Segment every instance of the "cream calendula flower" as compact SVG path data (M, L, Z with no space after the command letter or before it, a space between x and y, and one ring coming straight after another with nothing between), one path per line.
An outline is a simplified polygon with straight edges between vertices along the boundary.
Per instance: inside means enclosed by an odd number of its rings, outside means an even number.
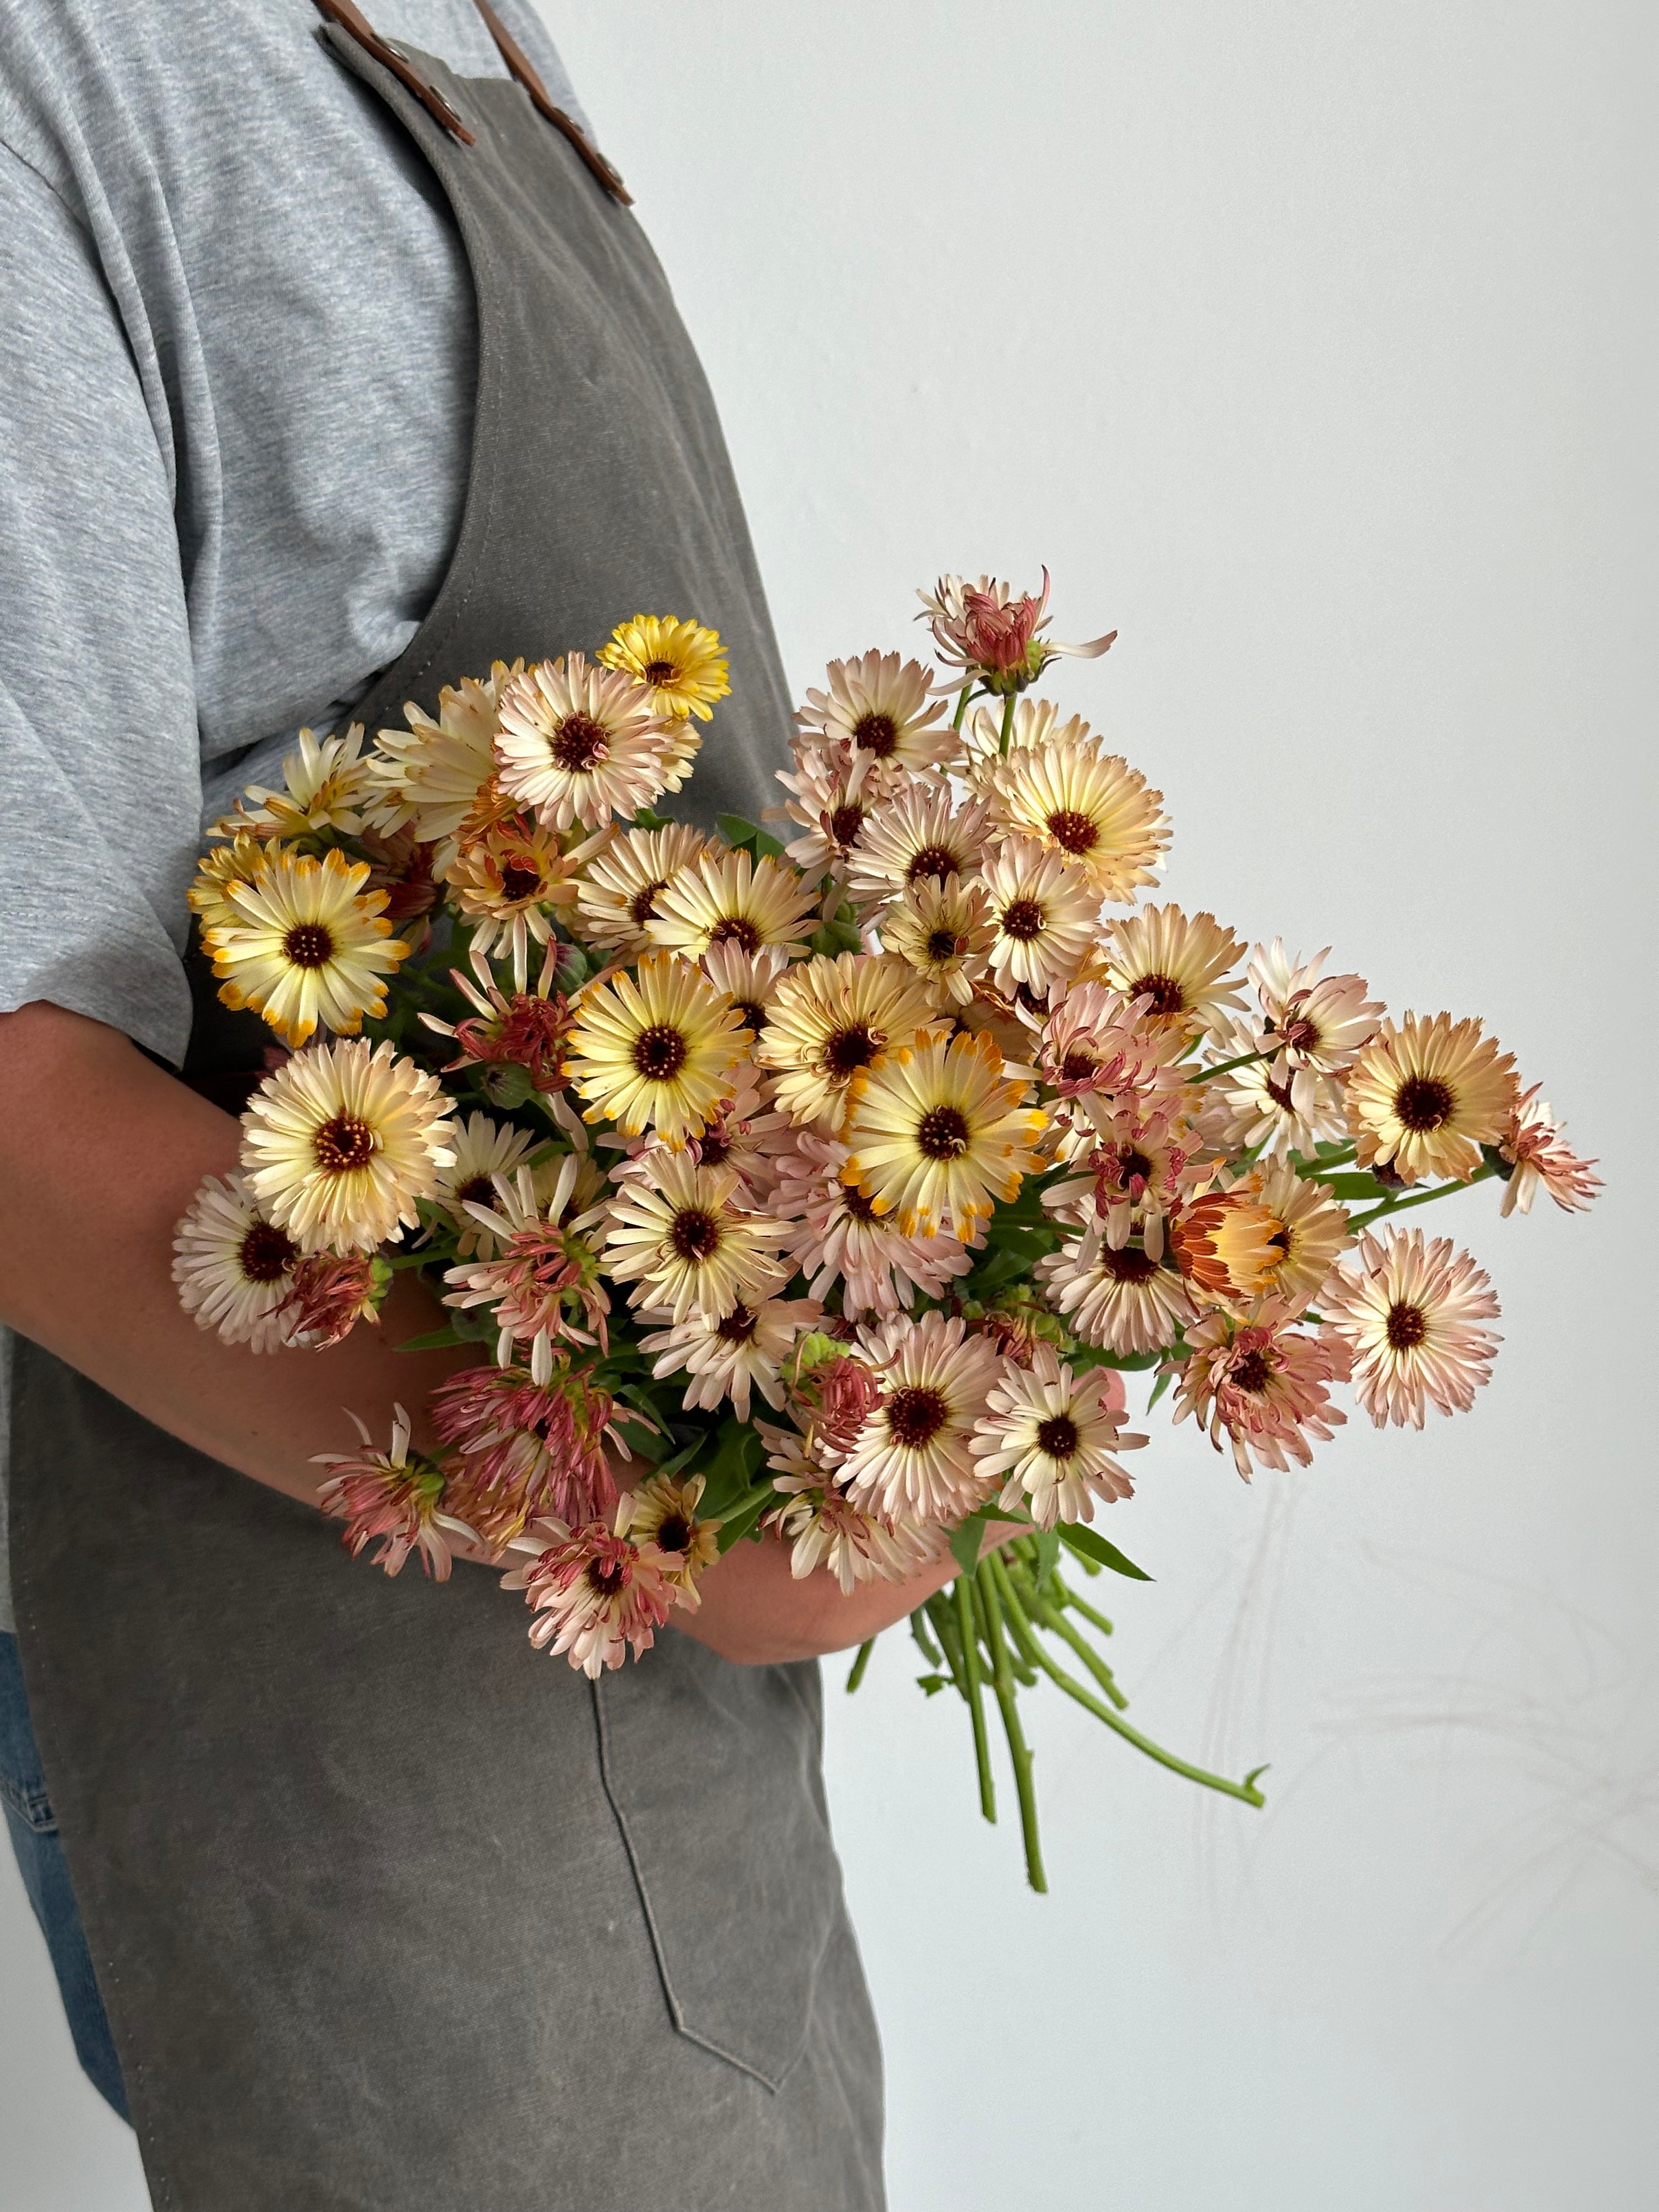
M1355 1393L1377 1427L1392 1424L1423 1426L1429 1401L1444 1414L1470 1409L1475 1389L1487 1381L1500 1338L1483 1324L1499 1314L1487 1277L1466 1252L1455 1252L1449 1238L1425 1243L1421 1231L1395 1231L1380 1239L1366 1232L1359 1237L1358 1268L1339 1270L1324 1292L1322 1309L1328 1328L1352 1352Z
M1286 1163L1245 1176L1229 1190L1203 1194L1183 1208L1170 1230L1170 1245L1182 1273L1200 1295L1239 1307L1268 1297L1291 1319L1315 1302L1339 1257L1352 1242L1346 1212L1321 1183L1304 1178Z
M917 779L899 788L872 815L849 860L849 889L854 900L868 908L909 888L927 882L943 886L951 878L969 878L975 875L986 854L988 810L977 800L959 808L954 805L949 783L941 778Z
M1004 1478L1000 1503L1006 1510L1025 1507L1038 1527L1092 1520L1096 1499L1111 1503L1132 1496L1132 1479L1118 1462L1116 1453L1146 1445L1146 1436L1125 1432L1115 1401L1117 1376L1113 1370L1097 1368L1079 1376L1060 1361L1050 1345L1037 1345L1029 1370L1007 1362L987 1398L986 1410L970 1445L983 1474Z
M251 831L240 830L230 842L210 848L198 861L197 874L185 896L203 933L217 927L240 926L243 917L228 900L228 887L234 883L247 884L263 859L274 852L287 852L286 847L266 845Z
M574 872L582 856L581 848L564 854L556 832L517 816L485 828L476 836L463 836L448 873L448 900L462 919L473 926L471 949L476 955L510 957L517 990L526 990L531 944L547 947L555 915L568 914L578 896Z
M844 1315L888 1314L911 1304L916 1292L939 1297L951 1279L969 1272L973 1255L953 1234L921 1238L902 1235L894 1213L878 1214L869 1197L842 1180L848 1149L836 1139L803 1127L795 1131L792 1148L778 1158L778 1183L769 1202L787 1228L783 1255L806 1276L812 1297L821 1298L839 1282Z
M652 1373L659 1379L684 1370L691 1379L682 1404L687 1408L714 1409L728 1400L738 1421L750 1418L751 1392L756 1390L775 1408L783 1403L782 1367L798 1335L815 1325L823 1309L813 1299L786 1300L771 1298L752 1305L740 1303L718 1319L699 1311L665 1331L640 1340L641 1352L656 1356Z
M949 724L945 703L933 694L928 672L918 662L872 650L856 659L829 664L826 690L810 690L797 719L809 743L831 746L844 743L882 763L915 770L953 763L961 757L961 739Z
M830 1474L808 1453L800 1435L758 1420L755 1427L767 1448L775 1489L785 1502L764 1514L762 1525L792 1544L791 1571L794 1579L805 1579L821 1567L835 1576L844 1595L850 1595L858 1585L877 1580L902 1582L943 1553L943 1537L910 1516L882 1516L855 1507Z
M1540 1100L1537 1085L1518 1097L1507 1128L1498 1147L1498 1173L1506 1178L1500 1212L1505 1218L1516 1210L1527 1212L1539 1188L1546 1190L1559 1207L1567 1211L1586 1210L1601 1187L1601 1179L1592 1172L1596 1163L1578 1158L1564 1141L1564 1125L1555 1123L1549 1103Z
M1346 1139L1347 1123L1340 1079L1306 1070L1276 1075L1274 1057L1262 1057L1205 1084L1198 1122L1207 1141L1226 1153L1251 1151L1273 1158L1292 1152L1312 1159L1320 1142ZM1221 1016L1210 1025L1209 1047L1216 1065L1244 1058L1262 1047L1254 1024L1241 1016ZM1163 1024L1167 1034L1178 1035Z
M367 815L372 825L392 833L410 826L419 842L434 846L434 868L441 878L456 854L458 837L494 768L499 701L503 684L523 673L523 660L494 663L488 680L467 679L440 691L435 719L410 701L404 707L408 729L382 728L366 766L374 796Z
M758 1038L769 1023L771 1004L790 965L788 949L780 945L763 945L749 951L730 939L708 947L699 963L716 989L736 1007L752 1037Z
M662 890L647 927L653 943L695 961L714 946L728 943L750 953L766 946L780 946L793 954L805 951L803 922L814 906L813 892L793 870L765 855L755 863L748 853L710 847Z
M1104 954L1104 980L1131 999L1146 999L1148 1018L1177 1021L1192 1030L1212 1025L1224 1009L1239 1004L1239 985L1230 974L1245 951L1243 944L1206 911L1190 918L1176 905L1150 906L1110 924Z
M1061 852L1085 871L1103 898L1115 902L1132 903L1138 888L1155 883L1170 842L1170 824L1162 810L1162 796L1119 756L1107 752L1101 739L1064 740L1014 750L993 772L987 786L992 812L1001 826Z
M1374 1041L1359 1054L1348 1075L1345 1097L1360 1165L1385 1164L1407 1185L1436 1175L1467 1181L1481 1167L1481 1146L1498 1143L1508 1127L1518 1091L1514 1060L1483 1033L1479 1019L1454 1020L1445 1012L1426 1019L1407 1012L1401 1024L1383 1022Z
M1277 1255L1265 1279L1264 1291L1293 1318L1316 1302L1337 1261L1353 1242L1346 1211L1322 1183L1299 1176L1289 1164L1281 1163L1251 1176L1255 1200L1276 1224L1270 1238Z
M641 1546L651 1546L663 1556L672 1578L693 1591L697 1578L719 1556L719 1522L698 1516L706 1480L700 1474L682 1478L656 1474L618 1500L614 1523L617 1534Z
M986 969L994 938L988 896L982 887L951 878L941 884L924 879L909 885L889 904L881 916L880 933L884 949L911 967L934 992L965 1007L972 1002L975 981Z
M1030 837L1010 836L987 856L982 872L993 941L988 956L992 976L1000 989L1012 994L1022 987L1040 1000L1054 985L1071 981L1082 967L1097 937L1100 895L1089 877L1058 852L1046 848Z
M207 831L210 838L233 838L246 832L262 839L294 838L333 830L354 836L364 828L364 809L374 791L368 763L362 756L363 730L354 724L343 735L318 735L309 727L298 731L296 748L282 761L284 787L281 793L251 785L229 814Z
M793 967L781 979L768 1006L766 1025L754 1050L757 1062L771 1073L779 1105L797 1121L840 1123L853 1075L883 1066L888 1048L896 1040L907 1044L934 1016L930 995L913 971L895 959L848 953L835 957L817 957Z
M1073 1332L1085 1342L1127 1356L1159 1350L1169 1344L1182 1326L1194 1317L1194 1307L1181 1276L1132 1243L1115 1249L1107 1244L1097 1225L1062 1243L1058 1250L1038 1261L1036 1273L1043 1294L1056 1311L1068 1318Z
M1368 1000L1366 981L1355 974L1325 975L1321 971L1329 947L1306 962L1287 958L1280 939L1254 949L1248 972L1261 1008L1260 1044L1273 1053L1273 1073L1290 1088L1295 1106L1306 1111L1316 1096L1320 1079L1342 1074L1375 1034L1383 1006Z
M1045 1115L1023 1104L1029 1086L1005 1076L1002 1054L990 1037L959 1035L947 1041L932 1031L918 1030L908 1046L893 1050L881 1069L860 1071L849 1080L845 1140L849 1149L842 1179L866 1195L878 1214L894 1213L903 1236L928 1237L949 1227L963 1243L971 1240L978 1222L990 1215L996 1200L1012 1200L1024 1176L1041 1165L1035 1147L1047 1126Z
M875 1409L851 1442L836 1472L854 1506L885 1516L955 1523L985 1501L998 1486L973 1457L974 1435L1003 1363L987 1338L967 1334L964 1321L931 1311L915 1322L901 1316L862 1333L860 1345L879 1373L881 1393Z
M733 1091L733 1071L742 1052L741 1018L696 967L667 956L641 960L635 975L619 974L608 983L587 986L578 996L566 1052L569 1079L587 1105L586 1120L612 1119L625 1136L636 1136L649 1127L673 1147L702 1133Z
M1005 708L1000 702L994 709L981 705L968 715L963 730L967 750L966 777L974 788L983 793L994 780L1003 760L1024 749L1086 742L1091 736L1091 726L1079 714L1061 720L1055 702L1027 695L1018 698L1012 714L1006 753L1001 742Z
M752 1308L765 1301L785 1279L775 1251L783 1235L782 1224L771 1217L751 1212L740 1205L741 1181L733 1169L701 1167L684 1155L665 1154L657 1162L652 1184L635 1176L625 1179L611 1205L603 1265L614 1279L635 1283L629 1303L679 1325L695 1311L719 1319L744 1305Z
M497 1195L495 1177L512 1176L537 1141L527 1133L475 1111L453 1121L448 1136L453 1158L440 1171L434 1196L459 1231L458 1256L493 1255L498 1243L491 1224L483 1222L471 1208L494 1208Z
M306 1251L372 1252L401 1227L418 1225L418 1200L437 1197L440 1170L452 1163L450 1106L435 1078L395 1053L388 1042L373 1048L362 1038L297 1052L264 1081L245 1112L241 1164L253 1196L276 1226L286 1231Z
M731 692L727 659L718 631L676 617L638 614L630 622L619 625L596 657L603 665L631 677L647 690L652 711L659 716L680 720L691 716L706 722L711 719L714 703Z
M562 831L577 821L596 830L617 815L631 817L664 789L664 752L670 726L653 712L648 694L629 676L590 664L574 651L558 659L538 663L503 683L500 695L495 755L498 780L505 794L537 811L544 822Z
M692 825L676 824L657 830L630 830L615 833L584 862L578 884L575 930L586 941L623 959L635 959L651 947L648 924L657 913L657 897L708 849L708 837Z
M258 860L246 881L227 881L222 899L235 917L204 931L203 940L228 1006L253 1008L291 1047L305 1043L322 1024L339 1034L356 1034L365 1015L377 1019L386 1012L385 977L396 969L410 950L382 916L386 894L362 892L370 872L368 863L349 861L339 849L330 849L320 860L272 845Z
M290 1237L265 1218L244 1176L240 1173L205 1178L174 1234L173 1275L184 1306L203 1328L214 1328L228 1343L247 1343L256 1353L278 1349L287 1334L279 1312L288 1296L299 1253Z
M807 747L795 741L793 771L778 771L778 780L790 795L781 811L787 822L803 831L785 846L786 857L812 883L828 877L838 884L845 880L853 852L867 822L873 818L893 791L901 771L879 765L872 753L859 751L849 741L823 748Z

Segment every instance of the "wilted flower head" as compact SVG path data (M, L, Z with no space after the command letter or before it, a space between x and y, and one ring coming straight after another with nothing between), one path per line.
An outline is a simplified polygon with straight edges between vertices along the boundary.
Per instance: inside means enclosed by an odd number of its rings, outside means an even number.
M458 1048L457 1056L444 1066L445 1074L474 1064L495 1070L522 1069L525 1089L545 1092L557 1091L563 1083L562 1046L572 1024L564 996L552 988L557 948L550 944L534 991L504 994L483 962L477 964L477 981L453 969L450 978L476 1012L453 1025L425 1012L422 1023L435 1032L451 1036ZM505 1096L501 1103L515 1103Z
M1043 636L1050 583L1045 566L1040 594L1016 594L1005 581L982 574L974 585L956 574L940 577L933 592L919 592L939 660L992 690L1003 694L1023 690L1040 676L1048 659L1057 655L1093 658L1103 653L1117 636L1115 630L1083 644L1061 644Z
M483 1538L493 1544L504 1544L540 1513L578 1522L610 1511L617 1493L604 1452L614 1406L608 1394L588 1387L580 1368L557 1363L548 1382L539 1385L525 1369L484 1365L466 1369L436 1389L430 1401L436 1431L459 1456L452 1469L451 1498Z
M1506 1183L1500 1211L1504 1217L1517 1210L1526 1213L1541 1187L1562 1210L1586 1210L1601 1187L1601 1179L1592 1171L1596 1163L1578 1158L1564 1141L1564 1126L1553 1121L1550 1103L1539 1101L1540 1085L1534 1085L1518 1098L1506 1131L1496 1147L1495 1165Z
M386 1262L379 1258L316 1253L296 1261L287 1294L277 1310L287 1346L320 1351L343 1340L360 1319L378 1322L380 1307L391 1286L392 1274Z
M531 1535L515 1540L514 1548L534 1553L526 1565L503 1576L502 1588L522 1590L535 1615L529 1639L538 1649L564 1655L592 1679L622 1664L630 1646L635 1660L653 1644L655 1629L665 1622L674 1607L694 1595L672 1572L672 1563L653 1545L638 1545L595 1519L574 1528L550 1516Z
M1188 1331L1189 1354L1181 1367L1175 1419L1195 1416L1219 1450L1224 1433L1230 1441L1237 1470L1248 1481L1256 1462L1285 1471L1292 1461L1305 1467L1312 1459L1309 1437L1328 1441L1346 1416L1328 1402L1328 1385L1348 1377L1347 1346L1334 1338L1304 1335L1287 1326L1282 1316L1245 1322L1217 1313Z
M318 1502L324 1514L346 1522L343 1540L353 1559L376 1540L383 1547L374 1562L395 1577L411 1553L419 1550L424 1572L441 1582L448 1579L451 1567L450 1542L471 1540L475 1533L466 1522L442 1510L447 1491L444 1472L434 1462L409 1452L410 1421L402 1405L394 1407L394 1424L389 1451L382 1454L374 1447L369 1430L356 1413L349 1414L362 1442L360 1453L314 1455L316 1462L337 1470L319 1489Z

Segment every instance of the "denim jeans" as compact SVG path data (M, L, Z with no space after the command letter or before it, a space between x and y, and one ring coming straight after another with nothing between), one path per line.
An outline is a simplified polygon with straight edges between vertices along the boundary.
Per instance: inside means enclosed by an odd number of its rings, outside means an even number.
M80 2063L94 2085L124 2120L130 2117L119 2067L73 1893L57 1822L49 1802L27 1705L15 1636L0 1630L0 1792L13 1846L32 1907L46 1940Z

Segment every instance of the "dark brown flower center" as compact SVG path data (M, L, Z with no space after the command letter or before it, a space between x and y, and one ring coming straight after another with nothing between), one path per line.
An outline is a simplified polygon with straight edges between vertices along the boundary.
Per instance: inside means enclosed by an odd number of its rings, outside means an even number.
M264 1221L254 1221L249 1227L240 1247L239 1263L244 1278L252 1284L265 1285L279 1281L289 1272L297 1256L295 1246L282 1231Z
M1164 975L1154 973L1141 976L1131 983L1126 994L1131 1000L1144 996L1152 999L1152 1012L1157 1014L1171 1014L1185 1010L1187 1002L1183 988L1177 980Z
M653 881L641 887L629 902L628 910L629 917L636 927L641 928L654 914L654 901L657 895L667 886L664 879Z
M657 1024L642 1030L635 1039L632 1052L633 1065L638 1073L651 1081L668 1081L678 1073L689 1056L685 1038L679 1030L669 1024Z
M1420 1346L1427 1335L1427 1322L1422 1310L1414 1304L1401 1302L1390 1306L1386 1322L1386 1334L1389 1346L1396 1352L1409 1351Z
M1266 1354L1261 1349L1253 1349L1246 1353L1231 1370L1231 1381L1236 1389L1250 1395L1264 1395L1268 1389L1274 1370Z
M859 836L865 818L865 808L858 802L848 802L836 808L830 814L829 826L832 842L843 848L850 847Z
M313 1139L313 1156L318 1167L325 1174L340 1174L364 1168L376 1150L374 1129L365 1120L342 1112L318 1127Z
M746 915L726 915L718 921L710 933L710 945L728 942L736 943L743 951L751 952L757 949L762 941L760 931L755 922Z
M943 1105L929 1109L918 1125L916 1139L919 1150L928 1158L939 1161L957 1160L968 1150L971 1139L970 1127L963 1115L956 1107Z
M496 1196L490 1176L481 1172L458 1188L454 1194L454 1202L459 1206L472 1203L492 1205Z
M1103 1273L1121 1283L1139 1284L1146 1282L1158 1272L1158 1263L1139 1249L1129 1246L1115 1249L1103 1245L1098 1255L1098 1264Z
M1073 810L1060 809L1048 817L1047 827L1058 844L1067 852L1076 854L1086 854L1098 842L1100 833L1097 824L1087 816Z
M734 1002L746 1025L757 1036L767 1026L767 1015L764 1008L758 1001L738 1000Z
M591 1589L601 1598L609 1599L617 1595L626 1587L629 1579L629 1569L624 1561L619 1559L591 1560L586 1570L586 1579Z
M872 1201L862 1191L852 1187L843 1186L843 1204L848 1213L859 1221L866 1223L878 1218Z
M535 896L542 889L543 877L541 869L523 862L513 861L507 863L501 870L502 895L510 902L520 902Z
M929 845L920 848L910 860L906 869L906 881L912 884L923 879L929 879L942 884L952 875L962 872L963 862L961 855L941 845Z
M1126 1190L1135 1178L1139 1178L1145 1183L1150 1183L1155 1174L1154 1164L1142 1152L1131 1147L1119 1155L1119 1182Z
M825 1066L835 1074L845 1077L870 1064L878 1054L880 1041L866 1024L854 1023L835 1032L826 1041L824 1050Z
M659 1549L668 1553L684 1553L691 1540L691 1527L687 1518L681 1513L672 1513L665 1516L656 1530L653 1540Z
M1000 925L1005 934L1018 942L1030 943L1042 933L1045 921L1044 909L1038 901L1025 898L1013 901L1001 912Z
M872 710L862 714L854 726L854 738L859 749L884 758L892 753L897 742L897 731L892 717L887 714Z
M608 733L601 724L585 713L575 712L564 718L552 738L550 751L556 766L571 773L586 773L608 755Z
M697 1140L697 1157L703 1166L716 1166L725 1164L732 1147L726 1137L710 1133Z
M757 1327L757 1317L752 1310L740 1303L718 1323L716 1334L724 1340L730 1343L744 1343L754 1339Z
M1092 1054L1081 1048L1073 1048L1064 1056L1060 1073L1061 1080L1068 1082L1083 1082L1094 1073L1100 1064Z
M673 662L659 659L647 663L643 670L644 680L651 685L659 687L674 682L682 672Z
M1039 1449L1051 1459L1061 1460L1071 1457L1078 1449L1080 1439L1076 1424L1069 1415L1064 1413L1048 1417L1038 1425L1036 1437Z
M684 1207L675 1214L670 1234L670 1243L679 1258L701 1263L711 1257L721 1240L719 1221L706 1211L695 1207Z
M301 923L290 928L284 938L283 949L286 957L294 965L305 969L317 969L325 965L334 955L334 940L329 930L321 923Z
M927 952L931 959L942 962L958 957L967 951L967 939L949 929L940 928L932 931L927 941Z
M889 1431L896 1443L916 1450L928 1443L949 1421L949 1406L943 1394L934 1388L905 1387L894 1391L885 1401L884 1414Z
M1425 1133L1441 1127L1452 1117L1455 1108L1455 1096L1449 1086L1439 1079L1415 1074L1406 1079L1395 1093L1394 1103L1395 1116L1406 1128L1415 1133Z

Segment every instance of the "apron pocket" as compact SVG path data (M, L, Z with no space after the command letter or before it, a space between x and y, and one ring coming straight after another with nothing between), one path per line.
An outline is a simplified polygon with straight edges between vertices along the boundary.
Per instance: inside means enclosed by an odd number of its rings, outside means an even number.
M726 1662L683 1634L666 1632L640 1663L605 1675L594 1687L604 1783L632 1863L672 2017L681 2033L776 2090L805 2049L819 1968L843 1911L840 1870L831 1842L821 1778L821 1692L817 1664L746 1668Z

